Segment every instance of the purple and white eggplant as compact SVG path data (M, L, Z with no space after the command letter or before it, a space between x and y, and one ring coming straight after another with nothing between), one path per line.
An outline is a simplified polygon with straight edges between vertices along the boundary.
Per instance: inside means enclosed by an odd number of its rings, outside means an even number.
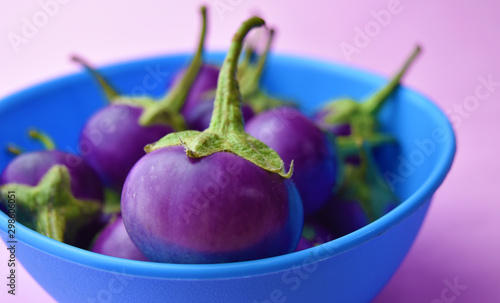
M373 149L385 142L396 142L390 136L379 131L378 113L387 99L397 88L402 77L420 53L421 49L417 46L396 75L392 78L388 84L374 94L364 102L360 103L348 98L335 101L328 104L314 116L315 122L327 131L337 135L338 141L351 140L362 143L361 153L345 158L345 168L344 179L337 192L333 193L320 213L327 225L331 228L340 236L344 235L356 230L377 219L397 205L398 199L389 188L373 158ZM371 140L380 144L369 144Z
M97 175L92 169L81 157L56 150L54 145L50 139L41 133L31 130L30 136L41 139L49 150L25 153L19 155L7 165L0 176L0 200L6 201L9 194L14 192L16 197L16 219L21 223L50 238L77 246L82 246L77 236L81 227L95 219L99 214L103 201L103 187Z
M278 154L259 141L244 132L241 110L241 99L236 78L238 58L240 54L244 37L252 28L264 25L263 19L253 17L243 23L235 35L219 75L214 108L210 125L204 132L186 131L169 134L157 142L146 146L147 154L137 162L128 175L122 193L122 212L124 223L131 239L150 261L173 263L211 263L232 262L264 258L292 252L296 247L302 230L303 214L300 197L290 177L292 169L286 174L284 164Z
M283 160L287 163L293 159L295 167L295 172L292 178L301 196L305 215L312 215L324 206L327 201L343 181L344 173L344 164L346 159L358 155L360 151L357 137L352 136L344 137L336 137L320 129L316 124L297 109L289 107L280 107L263 112L251 119L244 128L251 135L263 142L278 153ZM390 137L377 134L366 140L373 146L377 146L395 141Z
M360 155L360 165L347 164L345 167L345 177L342 184L337 192L333 194L324 207L319 213L320 221L324 224L340 237L356 230L379 218L398 205L398 198L389 187L372 155L372 149L366 142L362 147Z
M161 99L156 100L148 96L122 96L94 69L80 58L74 56L73 60L81 63L99 82L111 104L100 110L88 120L81 133L79 144L82 150L81 154L100 176L106 184L119 192L129 171L135 163L145 154L143 149L145 145L156 141L165 135L176 130L182 130L186 128L184 119L180 112L186 98L195 80L202 65L202 52L205 39L206 27L206 10L203 6L201 10L203 21L201 36L196 54L180 80Z
M290 163L293 159L295 167L295 172L292 178L301 196L305 214L310 215L320 209L331 195L339 177L340 161L337 148L329 136L318 127L308 118L297 109L289 107L281 107L268 110L256 116L248 122L245 128L246 132L263 142L278 153L285 163Z

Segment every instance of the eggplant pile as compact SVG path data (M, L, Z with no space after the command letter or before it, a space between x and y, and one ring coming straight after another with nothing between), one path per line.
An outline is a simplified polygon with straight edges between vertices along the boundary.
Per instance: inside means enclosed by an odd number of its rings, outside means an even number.
M398 198L382 176L373 152L381 146L397 144L395 139L381 130L377 116L384 103L397 88L401 79L421 50L418 45L400 70L389 83L363 100L348 98L329 101L313 115L305 115L293 102L268 94L260 85L275 31L265 27L265 21L258 17L249 18L237 29L221 67L203 60L207 23L206 7L201 7L202 25L197 50L187 66L177 72L163 96L129 96L116 89L114 84L80 56L71 58L89 72L108 103L88 119L79 136L79 143L87 151L79 155L59 151L49 135L35 129L29 130L29 135L43 144L46 150L25 152L11 145L8 149L17 154L0 175L0 198L6 206L9 192L15 191L17 198L17 218L19 222L50 238L102 254L135 260L169 263L227 263L273 257L316 246L347 234L379 218L399 204ZM259 52L255 46L259 41L243 41L250 31L261 31L265 39L265 48ZM106 131L94 135L104 124Z

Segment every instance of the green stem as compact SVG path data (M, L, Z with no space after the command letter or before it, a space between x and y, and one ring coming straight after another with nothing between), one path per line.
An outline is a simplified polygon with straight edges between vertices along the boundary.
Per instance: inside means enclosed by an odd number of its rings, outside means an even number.
M251 62L252 57L255 51L254 52L254 47L253 43L250 41L246 43L244 57L240 63L239 62L237 77L239 79L241 79L244 75Z
M172 111L179 111L182 107L186 98L188 93L191 86L195 80L201 67L203 62L202 58L204 47L206 35L207 27L207 20L206 7L202 5L201 9L202 19L202 29L196 53L194 57L181 80L172 89L164 98L159 101L166 105L165 107Z
M107 99L112 104L115 100L119 99L120 95L116 89L112 87L112 85L90 64L85 60L77 55L72 55L71 60L83 66L100 84L102 88L103 89Z
M346 164L345 173L345 178L336 194L339 201L354 201L360 204L360 205L370 221L374 221L383 215L385 210L389 204L397 202L398 198L394 194L389 188L378 167L373 158L370 147L364 142L360 148L360 165L356 165Z
M203 53L207 27L207 23L206 6L201 6L202 22L202 29L198 46L196 53L190 64L184 74L181 80L174 85L169 92L154 105L144 111L140 118L140 123L143 125L151 125L159 120L167 113L178 113L183 106L190 89L196 78L203 63L202 57Z
M234 36L228 52L219 74L218 82L214 104L214 108L211 121L208 130L213 133L224 134L231 132L244 133L244 126L241 111L241 97L238 84L236 78L238 59L241 52L243 39L252 28L261 26L265 24L264 20L254 16L243 23Z
M241 97L236 77L238 60L242 47L242 42L245 36L252 28L264 25L264 21L256 16L244 22L235 35L220 71L210 126L202 132L190 130L170 133L158 141L147 145L144 150L148 152L165 147L181 145L185 148L187 157L199 158L211 155L218 152L229 152L235 154L268 171L276 173L285 178L290 178L293 172L293 161L291 162L289 172L285 171L283 161L277 153L262 142L248 134L244 131L241 110Z
M248 77L248 79L242 79L241 84L241 93L243 97L251 94L258 90L259 84L264 68L266 62L268 57L271 46L274 36L274 29L270 29L268 38L265 49L261 56L260 56L254 71L253 69L252 71Z
M7 151L12 154L15 155L19 155L23 153L23 149L13 144L8 144L7 147Z
M30 137L37 140L41 142L46 149L47 150L53 150L56 148L55 144L51 138L48 135L38 131L39 130L34 129L30 129L28 133Z
M377 112L382 106L384 102L388 97L395 89L399 84L402 77L417 57L421 51L421 47L417 45L414 50L410 56L405 62L400 70L391 80L387 85L370 97L367 101L363 103L363 109L368 113L373 114Z

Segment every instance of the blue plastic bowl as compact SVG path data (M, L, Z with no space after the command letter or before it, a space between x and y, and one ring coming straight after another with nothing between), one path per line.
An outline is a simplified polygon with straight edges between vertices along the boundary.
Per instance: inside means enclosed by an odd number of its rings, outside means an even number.
M17 257L34 279L59 302L246 302L250 303L275 302L367 302L379 292L398 267L413 242L427 211L432 196L444 179L451 166L455 151L454 133L445 115L427 98L409 88L401 88L387 103L380 114L384 129L396 136L400 143L399 148L382 151L377 157L385 174L392 177L396 193L404 200L400 205L378 220L348 235L310 249L272 258L237 263L200 265L164 264L127 260L98 254L73 247L48 238L21 225L16 225ZM0 101L0 148L13 141L27 150L41 149L38 144L26 137L27 127L35 126L51 134L61 149L76 152L78 134L87 118L105 104L102 95L88 74L82 72L55 80L23 91ZM263 83L269 92L297 100L306 112L311 112L327 99L349 95L361 100L386 82L384 78L353 68L315 60L289 56L277 55L271 57ZM102 70L126 92L139 92L149 88L148 92L159 96L173 76L173 72L184 66L190 56L183 54L116 65ZM0 233L6 241L7 216L0 212ZM221 52L207 56L208 61L220 63L224 56ZM0 172L12 157L0 152Z

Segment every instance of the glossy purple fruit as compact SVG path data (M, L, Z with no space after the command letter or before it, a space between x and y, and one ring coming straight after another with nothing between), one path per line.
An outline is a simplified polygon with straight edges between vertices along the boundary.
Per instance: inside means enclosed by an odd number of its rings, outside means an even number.
M96 236L110 221L113 218L120 214L120 194L117 193L109 188L105 188L104 201L101 211L98 216L91 221L80 229L77 235L80 244L79 247L86 249L90 249L92 243Z
M88 248L89 240L93 235L97 225L93 223L98 217L103 204L103 186L97 175L87 163L81 157L55 150L46 150L21 154L9 163L0 176L0 201L12 192L16 194L16 220L48 237L82 248ZM47 147L54 148L53 143L46 137L36 133L36 137L41 137L48 142Z
M90 118L85 125L81 133L79 142L82 156L95 170L106 184L118 191L120 191L123 184L128 173L134 164L145 154L143 146L156 141L168 133L172 132L173 128L167 125L161 125L143 126L139 124L139 119L143 111L142 108L129 105L119 104L112 104L99 111Z
M55 150L47 150L28 153L19 155L9 163L0 176L0 186L11 183L17 183L32 186L36 186L51 167L57 164L61 164L68 168L71 179L71 191L76 198L100 201L102 202L103 198L103 187L97 175L92 169L81 157L71 154Z
M145 153L143 149L145 145L156 141L165 135L175 130L182 130L186 128L186 123L181 113L181 109L202 66L202 54L206 31L206 9L202 6L201 11L203 22L197 51L186 70L175 84L160 99L155 99L150 96L127 96L120 93L97 71L79 57L73 57L73 60L83 65L100 84L110 104L92 116L84 127L81 134L79 144L82 155L96 171L107 185L120 192L128 172L132 167ZM202 80L208 78L204 76L199 78L196 90L207 84Z
M148 154L139 160L129 173L123 189L121 202L124 223L132 240L148 259L159 262L180 263L210 263L233 262L264 258L292 252L298 243L303 222L303 212L300 197L290 177L291 171L285 172L283 162L277 153L261 142L244 132L241 110L241 96L236 76L237 65L243 39L251 29L265 24L261 18L253 17L243 23L235 35L221 69L210 126L202 132L191 130L173 133L146 147Z
M294 173L292 177L302 198L305 215L312 214L321 208L331 195L337 181L338 161L337 152L327 135L297 109L289 107L281 107L266 111L256 116L247 123L245 127L246 132L263 142L278 153L287 166L294 160Z
M142 254L131 240L124 226L122 217L118 215L114 220L112 219L108 225L99 233L93 245L92 250L94 252L106 255L133 260L148 261L146 257Z
M371 148L364 142L360 153L359 164L355 165L350 164L345 166L345 176L342 183L326 204L324 208L319 212L319 216L323 224L328 227L339 236L343 236L356 230L379 218L398 205L398 198L388 185L373 156Z
M301 222L300 213L300 198L292 182L276 174L263 170L250 162L232 153L220 152L198 159L188 158L182 146L174 146L153 151L141 159L130 172L122 192L122 213L130 236L148 259L159 262L178 263L213 263L241 261L275 256L293 251L300 235Z

